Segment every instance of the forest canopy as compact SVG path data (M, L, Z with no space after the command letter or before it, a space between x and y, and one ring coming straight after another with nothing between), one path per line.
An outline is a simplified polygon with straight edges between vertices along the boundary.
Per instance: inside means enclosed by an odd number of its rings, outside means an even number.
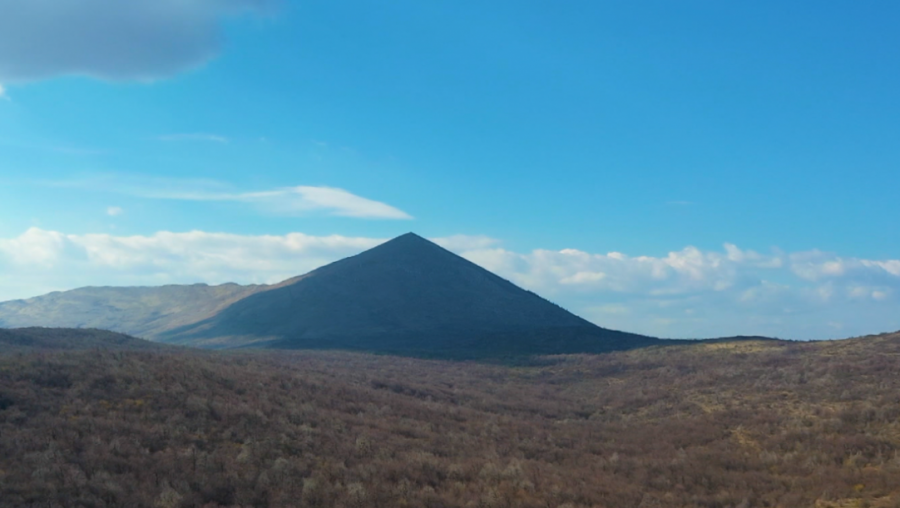
M0 506L270 507L306 506L381 507L605 507L900 506L900 334L833 342L801 343L742 341L651 348L608 354L546 357L541 365L508 366L436 361L340 352L218 352L172 349L17 350L0 356Z

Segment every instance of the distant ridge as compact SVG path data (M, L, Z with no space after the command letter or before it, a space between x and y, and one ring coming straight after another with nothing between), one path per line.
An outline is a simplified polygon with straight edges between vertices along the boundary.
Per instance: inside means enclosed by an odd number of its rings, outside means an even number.
M470 359L621 350L662 343L659 339L601 328L411 232L364 252L274 285L173 285L158 287L89 287L32 298L0 303L0 327L46 326L80 328L101 328L162 342L208 348L233 348L238 347L344 349L440 358Z
M209 318L162 334L159 338L167 342L210 347L230 347L251 345L276 348L337 348L428 356L462 358L584 352L600 352L656 344L658 339L603 329L437 245L413 233L408 233L362 253L333 263L237 301Z
M159 351L177 349L173 346L169 346L105 330L31 327L15 329L0 329L0 355L19 352L50 351L95 350Z
M35 326L65 328L101 328L144 338L153 339L165 331L206 318L230 304L253 293L266 289L270 286L226 284L215 286L203 284L169 285L154 287L87 287L61 292L55 292L25 300L0 302L0 328L18 328Z

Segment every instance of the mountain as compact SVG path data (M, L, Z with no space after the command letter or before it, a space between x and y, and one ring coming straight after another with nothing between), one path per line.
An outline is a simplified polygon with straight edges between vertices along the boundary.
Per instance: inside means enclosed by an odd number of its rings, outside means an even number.
M158 339L168 342L213 347L251 345L276 348L339 348L458 358L546 353L599 352L653 344L657 339L603 329L419 236L409 233L355 256L341 260L237 301L208 318L161 334Z
M655 344L660 340L601 328L410 232L362 253L274 285L166 286L154 288L87 288L54 293L31 299L0 303L0 327L44 326L102 328L169 343L212 348L253 347L296 349L347 349L443 358L485 358L619 350Z
M206 318L232 303L251 294L271 288L264 285L243 286L235 284L212 286L204 284L188 285L169 285L158 287L88 287L62 292L55 292L29 299L0 302L0 327L13 328L37 326L67 328L102 328L140 337L153 339L165 331Z

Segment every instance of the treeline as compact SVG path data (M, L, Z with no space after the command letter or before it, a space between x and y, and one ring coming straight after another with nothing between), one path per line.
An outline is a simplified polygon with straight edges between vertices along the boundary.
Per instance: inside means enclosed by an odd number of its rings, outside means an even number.
M695 507L724 508L826 506L900 507L900 335L827 343L737 342L654 348L598 356L578 355L546 358L541 366L513 367L327 352L219 353L196 351L45 351L0 355L0 505L20 507L119 506L150 507L565 507Z
M0 355L18 353L28 353L43 350L89 350L93 349L116 350L157 350L173 347L105 330L85 328L84 329L31 327L27 328L5 329L0 327Z

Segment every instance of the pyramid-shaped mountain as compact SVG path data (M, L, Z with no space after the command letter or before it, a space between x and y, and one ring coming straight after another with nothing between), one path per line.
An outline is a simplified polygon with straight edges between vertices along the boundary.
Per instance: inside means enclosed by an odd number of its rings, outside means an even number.
M475 358L556 353L599 352L645 346L655 343L657 339L603 329L419 236L409 233L355 256L338 261L239 300L206 319L165 333L158 338L168 342L207 347L339 348L434 357Z

